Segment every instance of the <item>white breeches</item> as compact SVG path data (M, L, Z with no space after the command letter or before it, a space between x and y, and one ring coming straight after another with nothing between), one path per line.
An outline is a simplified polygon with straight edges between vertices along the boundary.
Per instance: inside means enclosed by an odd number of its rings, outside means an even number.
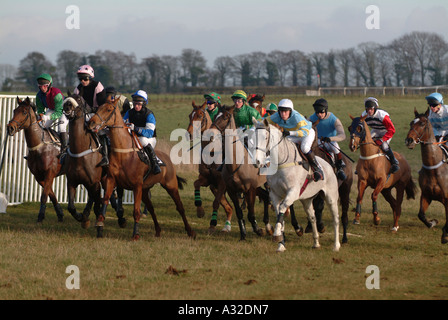
M302 152L305 154L309 153L311 150L311 148L315 138L315 133L314 129L310 129L309 132L309 134L305 137L288 136L287 138L293 142L297 144L300 143Z
M43 126L46 128L48 128L55 122L59 123L58 124L58 132L61 133L66 133L67 131L68 120L64 114L62 114L60 118L55 120L46 120L44 124L43 122ZM54 110L48 109L47 110L45 114L45 115L49 117L54 113Z

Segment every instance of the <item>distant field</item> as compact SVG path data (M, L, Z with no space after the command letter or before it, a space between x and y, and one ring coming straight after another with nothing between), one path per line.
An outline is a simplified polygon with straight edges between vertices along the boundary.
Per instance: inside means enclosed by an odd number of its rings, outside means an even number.
M188 183L181 195L190 223L198 235L196 240L188 239L181 220L170 198L159 185L152 189L152 199L163 231L161 238L155 238L151 217L143 218L141 229L142 237L139 242L132 242L132 207L126 206L127 229L119 229L113 210L108 209L104 239L96 239L94 227L85 230L69 215L66 205L62 205L65 215L65 223L58 223L53 208L47 204L47 216L42 225L35 225L39 204L28 203L8 208L8 212L0 215L0 299L102 299L233 300L362 299L385 300L389 299L444 300L448 297L448 274L446 270L448 246L440 244L441 225L430 231L417 218L419 199L404 201L399 232L393 235L389 230L393 223L391 209L381 196L378 205L382 222L378 227L372 224L370 191L365 195L361 225L351 225L355 213L349 212L349 242L337 253L332 252L331 219L328 211L323 212L327 230L321 237L321 250L312 249L312 238L309 233L298 239L290 225L288 217L286 223L287 251L282 254L275 253L276 245L269 237L260 238L253 234L246 217L246 225L249 233L246 242L240 242L236 216L232 220L232 233L207 235L211 210L212 195L209 190L201 189L206 216L201 219L196 217L194 202L193 182L197 175L193 166L179 166L179 175L187 179ZM403 143L416 106L420 113L426 109L424 97L405 98L379 96L380 105L389 112L397 130L392 142L392 148L405 156L410 163L416 184L417 172L421 166L420 150L408 150ZM203 102L202 96L150 95L150 107L156 115L159 146L167 151L174 142L169 142L169 133L176 128L186 128L192 100ZM363 110L363 97L331 97L326 97L332 110L347 128L351 121L348 115L359 116ZM313 114L312 104L316 98L300 96L268 96L265 101L277 103L282 98L292 98L296 110L307 116ZM66 289L66 267L74 264L80 269L80 290ZM368 289L365 284L370 274L365 269L373 264L380 270L380 289ZM445 216L441 204L433 203L426 214L445 224ZM306 217L298 201L295 205L300 224L305 225ZM345 152L356 161L360 153L349 152L347 141L340 144ZM218 219L218 230L224 226L224 211L220 209ZM262 204L257 204L257 220L262 225ZM351 191L353 208L356 194L356 181ZM224 97L224 104L230 104L230 97ZM271 221L276 221L273 211Z

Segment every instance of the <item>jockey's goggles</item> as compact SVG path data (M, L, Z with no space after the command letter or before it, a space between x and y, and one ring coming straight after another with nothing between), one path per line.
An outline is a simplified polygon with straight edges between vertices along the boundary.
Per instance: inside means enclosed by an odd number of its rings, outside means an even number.
M210 100L208 100L207 103L209 105L214 104L217 102Z
M86 75L87 76L78 76L78 79L81 81L86 81L90 79L90 77Z

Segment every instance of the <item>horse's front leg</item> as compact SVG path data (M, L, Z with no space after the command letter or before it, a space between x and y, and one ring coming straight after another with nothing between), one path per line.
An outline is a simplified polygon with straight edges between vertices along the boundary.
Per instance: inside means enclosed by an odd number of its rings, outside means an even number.
M58 219L59 222L63 222L63 215L64 217L63 211L59 203L53 190L51 188L49 195L50 199L52 202L54 208L57 215Z
M255 233L259 236L263 236L266 234L264 229L263 229L259 227L255 217L255 205L256 193L256 189L252 188L251 187L247 193L246 192L246 197L248 212L248 219L252 226L253 230L254 234Z
M52 186L53 179L50 179L47 175L46 180L39 182L39 184L43 187L43 191L40 198L40 203L41 203L38 215L37 222L37 223L41 223L45 218L46 205L49 193L52 192Z
M140 209L142 197L142 186L140 185L136 187L135 187L133 191L134 197L134 208L133 215L134 221L133 238L131 238L135 241L139 240L140 236L139 231L139 222L141 214Z
M105 189L104 196L102 202L102 204L101 213L97 216L95 226L97 229L97 238L102 238L103 236L104 222L108 204L109 204L109 200L112 194L115 187L115 181L112 176L107 176L105 183Z
M150 191L148 190L144 190L142 196L142 200L146 206L153 220L154 225L155 229L155 235L156 237L160 237L161 232L161 228L158 222L152 202L150 198Z
M425 213L432 201L431 197L427 197L422 191L422 194L420 198L420 207L418 215L419 220L423 222L428 228L432 228L438 224L438 220L436 219L428 220Z
M202 202L201 198L200 189L203 185L204 186L208 185L208 179L202 175L200 174L197 180L194 181L194 189L195 189L194 193L195 205L197 209L197 217L202 218L205 214L204 210L202 206Z
M353 222L355 224L360 224L361 207L364 194L365 191L367 187L367 181L362 179L359 179L358 182L358 190L357 203L355 215L355 218Z
M379 195L383 189L384 187L384 183L385 183L384 179L379 179L379 181L377 181L377 184L371 196L372 202L372 207L373 221L374 225L379 225L381 220L378 214L377 204L377 200ZM395 199L393 199L393 203L390 205L393 206L395 202Z

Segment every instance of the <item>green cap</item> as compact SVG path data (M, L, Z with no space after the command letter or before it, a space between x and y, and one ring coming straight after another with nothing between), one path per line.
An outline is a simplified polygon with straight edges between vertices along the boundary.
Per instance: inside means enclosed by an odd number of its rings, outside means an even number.
M271 103L267 106L266 110L270 111L274 111L277 112L278 110L278 108L276 104L272 103Z
M236 90L233 94L231 98L233 99L236 98L240 98L244 100L245 101L247 101L247 94L242 90Z
M45 73L43 73L37 77L37 80L39 84L51 84L52 82L52 78L49 74Z
M218 103L221 103L221 97L218 93L214 92L210 92L212 93L206 94L204 96L205 99L214 101Z

